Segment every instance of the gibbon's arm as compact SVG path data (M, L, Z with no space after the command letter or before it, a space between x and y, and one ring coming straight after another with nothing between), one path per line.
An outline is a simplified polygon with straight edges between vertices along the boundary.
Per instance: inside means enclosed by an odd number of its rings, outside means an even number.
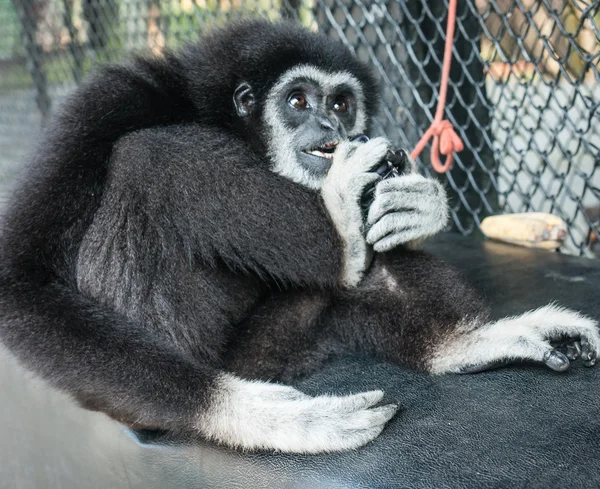
M82 296L71 288L54 283L42 284L27 280L17 280L3 271L0 275L0 307L3 316L0 322L0 339L21 362L56 388L65 391L85 408L102 411L121 422L134 427L173 430L189 428L202 408L218 374L205 366L191 362L169 345L152 338L150 331L142 329L118 314Z
M222 260L235 270L253 273L268 281L274 281L281 285L338 286L342 272L342 244L317 193L275 174L239 140L222 132L193 125L147 129L123 138L117 145L113 154L114 171L109 185L119 193L118 187L128 192L134 187L146 210L162 229L173 229L173 238L186 243L195 255L208 262Z

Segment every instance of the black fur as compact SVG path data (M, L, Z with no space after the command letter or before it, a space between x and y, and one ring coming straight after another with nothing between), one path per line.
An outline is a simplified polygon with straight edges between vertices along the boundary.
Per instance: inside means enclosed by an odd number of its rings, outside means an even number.
M480 314L480 304L453 273L425 254L403 251L378 258L360 287L349 292L340 288L342 246L318 194L269 171L261 112L267 92L280 75L295 64L308 63L327 70L348 70L364 85L369 120L377 108L376 84L369 71L339 44L289 25L246 22L215 33L178 55L168 53L162 58L139 58L128 65L104 68L78 89L52 124L7 212L2 233L0 279L1 339L23 364L89 408L101 410L123 423L140 428L187 430L200 409L208 403L215 377L223 368L254 377L286 379L311 371L332 355L355 350L424 368L429 350L465 314ZM248 119L238 117L231 97L236 87L245 80L256 90L257 108ZM399 290L385 291L380 276L382 266L398 279Z
M488 309L476 292L467 285L459 273L440 260L424 252L399 249L391 253L376 255L368 273L357 288L332 292L291 291L275 294L266 301L241 325L228 348L228 368L245 377L289 381L312 372L333 356L344 354L368 355L387 361L404 364L420 370L425 370L433 348L451 335L463 319L478 317L483 324L489 319ZM389 277L394 278L395 286L390 287Z

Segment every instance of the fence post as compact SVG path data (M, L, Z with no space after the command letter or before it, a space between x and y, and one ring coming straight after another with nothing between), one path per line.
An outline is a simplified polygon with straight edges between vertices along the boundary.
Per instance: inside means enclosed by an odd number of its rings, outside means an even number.
M116 24L118 23L119 7L117 0L106 0L101 2L96 0L82 0L83 17L87 20L89 28L88 31L88 41L91 48L97 52L107 48L111 38L114 34Z
M283 0L281 6L281 14L283 19L294 21L298 21L300 17L299 13L303 3L303 0Z
M19 19L21 26L21 36L26 54L26 64L30 74L36 92L35 97L36 104L44 121L49 116L51 107L51 100L48 91L48 84L43 62L43 52L36 40L37 25L37 21L35 9L36 4L35 0L13 0Z

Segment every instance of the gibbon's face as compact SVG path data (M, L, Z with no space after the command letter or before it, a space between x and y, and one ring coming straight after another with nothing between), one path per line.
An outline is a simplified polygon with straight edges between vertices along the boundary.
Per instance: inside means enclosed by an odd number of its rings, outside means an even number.
M273 166L273 171L298 183L318 190L332 163L333 154L340 141L353 137L365 131L367 124L363 90L358 80L348 72L327 72L309 65L300 65L284 73L275 84L267 96L263 114L265 126L268 130L267 147Z

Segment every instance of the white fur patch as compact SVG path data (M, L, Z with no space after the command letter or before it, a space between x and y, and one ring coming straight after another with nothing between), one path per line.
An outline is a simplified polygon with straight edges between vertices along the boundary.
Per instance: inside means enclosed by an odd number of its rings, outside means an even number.
M455 336L444 344L436 351L430 364L430 372L435 373L458 372L464 367L489 364L498 361L525 360L543 361L545 354L552 349L549 341L564 336L573 337L584 336L589 342L591 347L597 352L600 347L600 337L598 323L574 311L552 304L527 312L519 316L505 318L488 324L480 325L477 319L466 323L458 329Z
M273 171L295 182L313 189L318 189L322 182L322 177L312 174L297 161L294 142L297 138L296 134L281 121L278 104L280 93L293 81L300 78L311 80L318 84L325 94L333 94L342 86L349 87L357 103L356 118L353 128L348 128L348 133L353 135L362 133L366 128L366 113L364 95L360 82L351 74L347 72L326 72L311 65L299 65L284 73L270 91L266 100L264 115L265 126L269 128L269 156L274 164Z
M365 240L363 232L363 212L360 206L360 200L365 188L379 179L378 175L370 171L377 162L381 160L389 149L389 142L383 138L377 138L365 143L352 143L346 142L339 145L335 153L332 166L321 187L321 193L326 207L337 231L344 243L344 273L342 280L345 285L351 287L356 286L362 279L366 270L370 264L372 252Z
M381 267L380 270L381 278L381 282L384 284L388 291L403 294L403 291L401 290L397 280L393 274L385 267Z
M244 380L229 374L222 374L217 380L217 389L213 396L209 409L199 415L197 423L198 430L208 439L233 447L250 450L261 449L297 453L316 453L346 450L359 447L376 438L396 412L398 406L390 405L373 408L383 397L383 391L374 391L345 396L325 396L311 397L291 387L265 382Z
M375 252L383 252L388 251L399 245L431 236L442 230L447 223L449 214L448 206L445 191L438 181L426 178L418 174L412 174L382 181L377 186L374 200L369 210L367 221L371 226L366 237L367 242L373 245Z

